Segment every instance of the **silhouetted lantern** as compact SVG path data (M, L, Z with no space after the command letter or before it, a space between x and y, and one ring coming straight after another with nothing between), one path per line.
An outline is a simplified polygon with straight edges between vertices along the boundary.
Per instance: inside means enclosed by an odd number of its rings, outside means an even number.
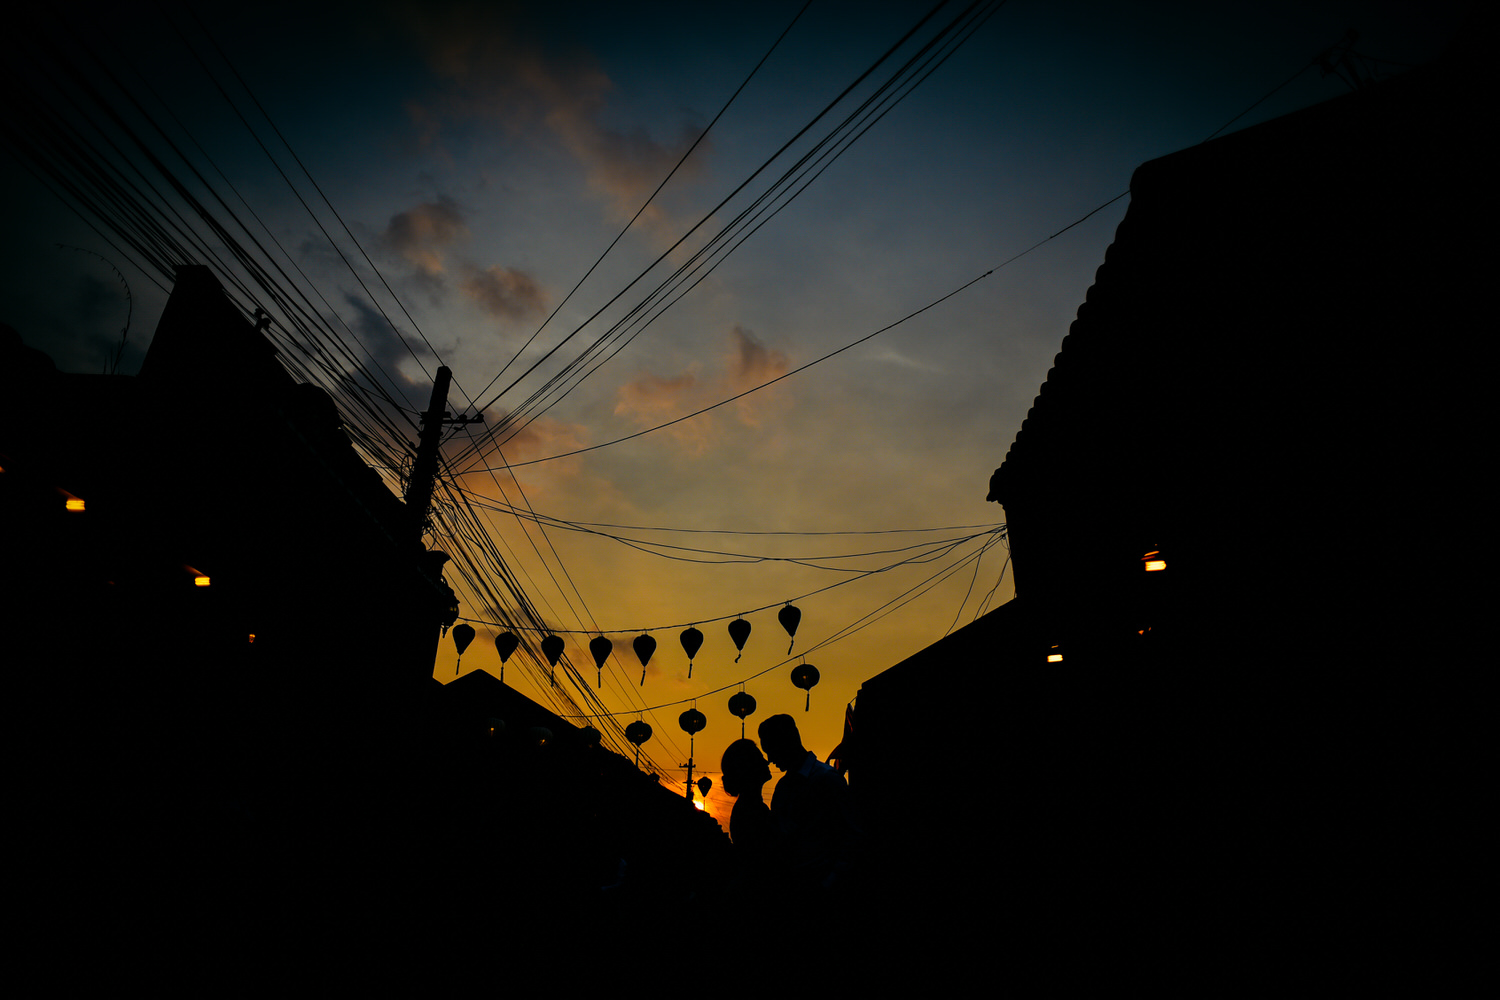
M810 709L810 690L819 682L820 674L816 667L804 663L794 668L791 675L792 681L795 686L808 692L805 711Z
M461 668L461 656L472 642L476 634L474 629L465 622L452 628L452 635L458 654L458 659L456 664L455 677Z
M688 676L690 679L694 656L701 647L704 639L702 632L695 627L690 627L681 633L680 640L682 646L689 658L689 667Z
M738 618L729 624L728 629L729 633L741 655L745 643L751 631L751 624L742 618ZM736 655L735 663L739 662L740 655Z
M554 634L550 634L541 641L542 650L547 659L552 670L550 678L552 686L555 686L555 667L565 648L565 640Z
M625 729L625 738L636 747L636 761L637 767L639 762L639 749L642 744L650 740L652 735L652 727L640 719L627 725Z
M550 729L540 726L529 728L527 735L528 741L534 746L539 748L548 746L552 741L553 735Z
M756 702L754 698L744 691L740 691L729 699L728 704L729 712L742 720L742 738L744 738L745 719L749 714L753 714L756 709Z
M499 655L502 667L500 678L503 682L504 665L519 646L519 638L513 632L506 632L496 637L495 642L496 648Z
M704 729L706 725L706 717L696 709L690 709L679 715L679 726L691 736Z
M458 653L460 657L474 639L476 634L475 630L466 623L458 625L452 629L452 635Z
M789 603L778 611L778 620L790 637L788 651L790 655L794 644L796 632L801 619L801 611Z
M643 668L641 686L643 686L646 675L646 667L657 646L656 640L648 634L642 634L633 641L633 648Z
M699 779L697 786L704 797L706 799L713 785L712 780L706 776Z
M607 637L600 635L590 641L589 648L596 662L597 680L598 687L602 688L602 664L609 656L612 650L612 642Z
M586 746L598 746L601 741L601 735L600 731L591 725L582 728L580 732L581 737Z

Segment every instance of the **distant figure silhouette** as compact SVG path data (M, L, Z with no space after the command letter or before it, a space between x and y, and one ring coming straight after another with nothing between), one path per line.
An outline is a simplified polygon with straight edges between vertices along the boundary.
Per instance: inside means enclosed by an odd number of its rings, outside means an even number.
M731 744L724 753L721 764L723 789L728 794L737 798L730 815L730 837L747 868L756 873L772 863L778 834L770 809L763 800L763 785L772 778L769 765L754 742L748 739L740 739Z
M770 812L785 845L791 880L804 888L832 886L846 871L853 860L859 829L854 821L848 787L843 778L803 746L793 717L782 713L768 718L759 726L760 741L771 761L785 773L774 791Z

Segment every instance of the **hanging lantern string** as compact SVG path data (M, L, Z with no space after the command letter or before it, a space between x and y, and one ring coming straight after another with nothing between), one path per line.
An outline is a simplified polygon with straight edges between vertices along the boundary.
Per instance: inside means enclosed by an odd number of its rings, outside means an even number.
M798 602L875 574L883 573L904 565L930 562L966 542L987 535L998 535L989 545L1006 537L1006 525L1002 524L991 530L964 537L947 546L936 556L923 555L881 567L793 598L789 601L778 601L745 611L709 618L699 618L674 624L635 628L587 629L566 629L492 621L485 619L462 617L458 620L492 628L560 634L614 634L645 633L670 630L724 621L780 607L786 603Z
M883 617L909 601L921 596L962 568L973 558L980 557L993 545L1004 539L1005 535L1001 534L988 542L976 553L940 570L912 587L818 642L801 654L802 658L853 634ZM613 718L641 711L650 712L693 703L696 698L709 697L764 675L793 662L793 656L787 658L763 670L702 694L655 706L631 708L617 712L558 716L567 719ZM757 610L780 606L773 604Z
M808 655L845 638L893 611L903 603L903 598L915 599L934 587L965 565L968 560L961 561L934 574L918 584L815 644L799 656L803 661ZM636 711L655 711L692 703L698 698L710 697L792 663L799 658L789 657L761 671L699 695L643 709L631 709L595 716L560 716L566 718L613 717L630 714ZM979 555L988 550L988 545L981 549ZM770 604L766 608L779 606Z

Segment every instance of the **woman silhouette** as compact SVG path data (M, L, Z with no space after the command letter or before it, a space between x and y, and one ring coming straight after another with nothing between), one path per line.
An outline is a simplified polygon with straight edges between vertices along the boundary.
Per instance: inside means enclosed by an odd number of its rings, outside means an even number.
M763 785L772 778L769 764L752 739L740 739L731 744L724 753L721 764L723 790L736 798L730 817L730 838L747 865L762 871L771 864L777 833L769 808L763 800Z

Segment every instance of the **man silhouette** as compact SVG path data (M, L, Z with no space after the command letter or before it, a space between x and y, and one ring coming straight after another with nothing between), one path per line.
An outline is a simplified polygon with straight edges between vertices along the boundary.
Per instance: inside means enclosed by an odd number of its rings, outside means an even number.
M848 787L840 775L803 746L793 717L781 713L765 720L758 729L762 749L773 763L785 773L776 786L771 803L771 815L785 843L794 882L807 886L829 886L849 867L858 831L853 820Z

